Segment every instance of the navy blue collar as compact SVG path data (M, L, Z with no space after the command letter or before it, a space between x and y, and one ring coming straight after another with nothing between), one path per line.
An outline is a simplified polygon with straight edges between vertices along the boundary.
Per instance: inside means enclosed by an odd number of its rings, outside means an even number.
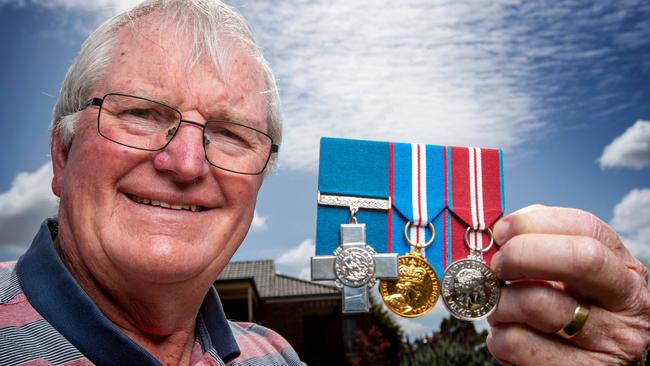
M58 256L52 243L57 231L57 220L48 219L42 224L28 251L20 258L17 264L18 277L23 290L33 307L59 332L90 360L97 365L162 365L152 355L121 332L109 319L105 317L84 291L76 282ZM197 332L204 351L213 347L225 363L239 356L240 352L216 292L212 287L203 301L197 320Z

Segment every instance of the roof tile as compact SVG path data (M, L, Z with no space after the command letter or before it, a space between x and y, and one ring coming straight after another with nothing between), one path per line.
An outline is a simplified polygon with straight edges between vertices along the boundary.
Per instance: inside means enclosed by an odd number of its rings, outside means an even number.
M281 274L276 274L273 260L258 260L254 261L238 261L230 262L224 269L216 281L223 280L253 279L259 295L263 299L278 297L307 296L340 295L339 289L334 286L317 283Z

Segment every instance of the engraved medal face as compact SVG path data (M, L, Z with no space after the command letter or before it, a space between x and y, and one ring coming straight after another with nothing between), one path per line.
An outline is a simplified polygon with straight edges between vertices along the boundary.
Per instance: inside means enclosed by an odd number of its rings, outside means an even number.
M424 314L432 309L438 299L440 292L440 284L437 276L434 270L422 255L411 253L399 258L399 280L380 280L379 290L383 301L390 310L399 315L405 317L416 317Z
M375 263L373 257L375 253L371 247L367 246L355 246L346 248L338 247L334 254L336 256L334 268L336 279L336 286L341 287L347 286L352 287L373 286L375 282L374 276L375 270Z
M442 297L445 305L453 316L465 320L475 320L480 319L489 315L496 309L500 296L500 287L499 280L486 264L478 260L472 259L462 259L451 264L447 269L444 274L442 282Z

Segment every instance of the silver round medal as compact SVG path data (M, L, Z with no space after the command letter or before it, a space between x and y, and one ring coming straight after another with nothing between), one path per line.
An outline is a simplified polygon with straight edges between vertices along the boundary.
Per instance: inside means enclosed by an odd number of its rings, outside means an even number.
M365 286L372 287L375 282L374 276L375 270L375 262L373 256L375 252L371 247L367 246L360 247L356 246L354 247L342 248L340 247L333 253L336 257L334 266L334 270L336 278L336 285L341 288L345 286L352 287L360 287Z
M442 281L442 297L445 305L452 315L463 320L477 320L488 316L495 310L500 298L500 285L497 277L484 262L474 259L469 258L456 261L449 266L445 272Z

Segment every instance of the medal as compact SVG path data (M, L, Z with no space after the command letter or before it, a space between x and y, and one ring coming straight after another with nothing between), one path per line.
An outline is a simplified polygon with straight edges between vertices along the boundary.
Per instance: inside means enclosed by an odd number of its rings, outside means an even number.
M500 296L500 287L499 280L483 260L483 253L489 250L494 242L491 230L487 229L490 239L489 245L484 249L470 243L469 237L471 232L477 235L482 235L481 231L473 230L469 226L466 231L464 240L470 251L468 258L459 260L451 264L444 274L442 282L442 297L445 305L452 315L463 320L477 320L488 316L496 309Z
M393 250L401 254L398 266L399 280L380 280L379 291L382 299L389 310L403 317L418 317L430 311L436 303L440 293L440 284L435 269L444 270L442 237L436 238L436 229L443 229L441 212L445 207L444 151L443 147L419 144L390 143L390 194L393 199L395 210L389 212L389 229L398 232L403 228L403 239L396 235L393 242Z
M440 286L436 273L420 253L411 253L400 257L398 269L399 273L399 280L389 281L380 281L379 289L382 299L388 308L393 312L404 317L417 317L422 315L431 310L437 301L440 293Z
M489 230L503 213L504 201L503 194L502 155L501 150L463 147L323 138L321 142L316 240L316 256L312 258L312 279L331 281L343 292L343 313L366 312L369 307L368 290L378 281L380 294L386 306L401 317L417 317L429 311L443 292L446 297L445 304L455 316L464 319L477 319L492 312L499 298L499 283L488 267L495 249L489 244ZM445 282L439 281L436 272L444 277Z
M436 303L440 293L440 285L436 272L420 252L432 243L435 236L434 226L429 223L432 234L430 240L423 244L413 242L408 235L409 222L404 229L406 240L412 245L413 251L399 258L398 270L399 280L380 280L379 291L382 299L390 311L404 317L418 317L430 311Z
M448 176L450 180L448 200L450 209L453 214L450 227L450 238L453 262L446 269L442 278L441 291L444 304L454 317L465 320L476 320L488 316L496 309L500 296L500 282L488 265L495 250L491 250L494 241L490 227L503 214L503 202L500 151L477 148L466 148L450 147L447 156L450 169Z
M373 287L377 278L384 278L393 279L398 277L397 266L398 259L396 254L384 253L377 253L366 241L366 225L357 222L356 213L360 207L367 208L380 209L390 203L375 199L344 196L319 196L319 203L344 207L348 206L350 213L349 224L340 224L340 244L331 256L316 256L311 258L312 280L334 280L336 286L343 291L343 304L342 309L344 313L369 312L368 289Z

